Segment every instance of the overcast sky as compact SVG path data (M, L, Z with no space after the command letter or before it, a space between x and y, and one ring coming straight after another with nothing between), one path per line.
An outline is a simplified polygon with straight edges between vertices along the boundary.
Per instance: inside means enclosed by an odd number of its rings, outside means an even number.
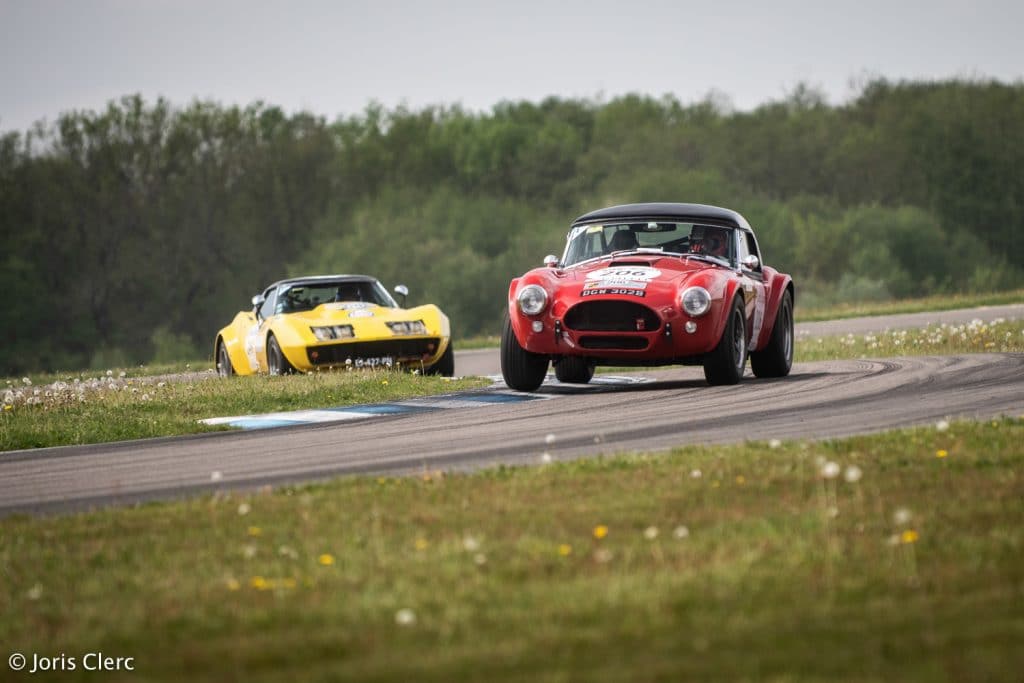
M833 104L843 102L856 92L856 83L878 76L897 79L991 78L1018 83L1024 76L1024 0L927 1L878 0L742 2L735 0L669 1L541 0L489 1L301 0L274 2L255 0L0 0L0 130L23 130L41 118L53 122L60 111L102 108L108 100L136 92L151 100L161 95L182 106L196 98L243 105L259 99L292 111L306 109L329 118L360 113L373 100L390 107L458 103L471 110L486 110L501 100L540 100L547 96L611 98L625 93L670 94L689 104L715 91L741 110L782 97L801 81L822 89Z

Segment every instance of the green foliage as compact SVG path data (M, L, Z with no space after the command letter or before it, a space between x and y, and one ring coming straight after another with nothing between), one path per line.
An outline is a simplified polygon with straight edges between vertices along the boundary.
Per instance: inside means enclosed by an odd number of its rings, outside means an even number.
M1024 220L1024 85L989 82L894 83L878 79L847 105L830 108L820 94L805 86L749 112L733 112L712 98L686 106L671 97L623 96L606 103L550 98L539 103L505 102L482 114L444 107L386 110L378 105L332 122L258 103L242 108L197 101L183 108L127 96L99 112L65 112L51 127L0 135L0 263L2 372L81 367L114 354L130 365L177 348L208 349L212 335L264 285L289 273L357 271L411 286L414 302L434 301L449 314L458 335L494 334L498 330L509 280L551 253L560 253L569 220L596 207L636 201L687 201L723 205L742 211L756 228L766 263L793 274L801 292L812 290L819 304L1021 287L1024 269L1014 256ZM168 347L160 327L180 336Z

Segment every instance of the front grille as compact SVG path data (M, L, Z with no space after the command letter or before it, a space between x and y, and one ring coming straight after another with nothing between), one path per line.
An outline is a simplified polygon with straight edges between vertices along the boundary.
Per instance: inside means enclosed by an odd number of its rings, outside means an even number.
M350 359L354 362L359 359L389 357L397 361L408 360L419 360L428 355L435 355L440 343L440 338L421 338L409 339L400 338L376 341L352 342L328 345L307 347L307 356L313 365L334 365L343 364ZM313 353L318 354L314 360Z
M588 349L611 350L640 350L645 349L648 345L648 341L646 337L638 336L582 336L579 340L579 345L584 348Z
M564 318L565 326L573 330L586 331L634 332L641 331L648 332L660 329L660 320L656 313L645 306L631 301L617 300L582 301L567 312Z

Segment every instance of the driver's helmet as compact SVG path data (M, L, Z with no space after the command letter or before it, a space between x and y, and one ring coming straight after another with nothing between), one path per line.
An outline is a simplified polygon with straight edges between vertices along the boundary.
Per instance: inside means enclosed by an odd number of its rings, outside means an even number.
M728 239L728 231L722 228L706 226L696 226L691 237L693 245L691 250L696 253L723 258L727 258L729 250Z

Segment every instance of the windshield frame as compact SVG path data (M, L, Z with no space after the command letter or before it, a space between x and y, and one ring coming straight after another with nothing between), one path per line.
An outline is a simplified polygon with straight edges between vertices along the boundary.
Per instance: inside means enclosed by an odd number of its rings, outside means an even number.
M661 254L686 258L692 258L735 269L738 250L736 244L737 235L740 229L736 226L728 223L708 220L688 220L683 218L650 220L638 218L629 218L610 221L589 222L573 225L566 237L566 243L560 262L561 267L566 268L632 254ZM727 230L727 257L688 251L695 232L694 227L699 229L701 243L705 229ZM617 251L611 251L609 235L629 229L636 239L637 246ZM686 236L680 236L657 245L640 243L642 235L664 235L670 233L681 235L684 231ZM579 242L581 236L596 234L601 231L600 248ZM665 228L670 225L675 227L670 230Z
M340 279L336 280L297 282L287 283L279 286L276 293L277 303L275 307L275 312L288 314L307 312L327 303L359 303L367 305L375 305L387 308L399 308L397 302L392 298L387 290L377 279ZM326 298L306 307L286 307L287 293L297 288L310 289L337 289L346 285L369 286L372 294L371 300L344 300L336 302L334 298Z

